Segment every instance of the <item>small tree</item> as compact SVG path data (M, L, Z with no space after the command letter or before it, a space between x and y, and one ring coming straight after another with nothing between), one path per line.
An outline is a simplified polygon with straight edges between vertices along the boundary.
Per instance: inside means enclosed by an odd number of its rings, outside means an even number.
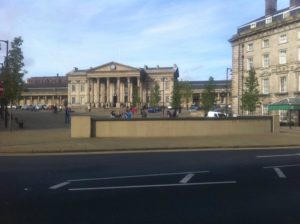
M208 83L205 87L204 91L202 95L202 104L205 110L205 114L206 113L212 109L215 103L215 87L214 78L212 77L210 77L208 81Z
M183 99L184 99L186 106L186 107L188 111L189 104L193 94L192 87L192 85L188 82L181 82L181 86L180 87Z
M23 41L21 37L16 37L11 44L11 49L9 50L9 54L3 70L1 76L0 75L2 83L3 81L4 88L5 90L3 95L2 100L7 103L14 103L20 96L23 90L23 77L25 72L21 69L24 67L23 58L24 60L23 54L21 48Z
M139 106L141 99L139 95L138 94L138 90L137 86L133 86L133 102L132 103L134 107Z
M154 85L151 89L150 94L150 106L153 107L157 107L160 100L160 87L158 83L156 81Z
M249 75L246 79L245 84L245 91L242 96L241 100L242 104L241 108L244 110L248 111L251 113L255 111L256 109L256 107L259 102L259 94L258 85L259 87L258 81L256 75L256 73L254 69L252 69L249 71Z
M172 104L171 102L172 107L176 109L180 108L181 104L181 100L182 96L180 92L181 87L179 82L176 80L175 79L174 84L172 98Z

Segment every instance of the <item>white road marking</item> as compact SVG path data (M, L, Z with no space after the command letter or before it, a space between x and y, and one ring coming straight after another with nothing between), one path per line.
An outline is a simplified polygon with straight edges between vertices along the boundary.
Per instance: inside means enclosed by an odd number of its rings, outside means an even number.
M295 164L291 165L281 165L273 166L263 167L266 169L283 168L288 167L296 167L300 166L300 164Z
M208 173L211 171L191 171L189 172L185 172L169 173L151 174L141 175L123 176L110 177L96 178L78 179L74 179L66 181L69 182L79 182L88 181L105 180L122 179L136 178L149 177L167 176L176 175L189 174L194 173L192 174Z
M62 183L49 187L49 189L54 190L55 190L62 187L67 185L71 183L69 182L62 182Z
M286 176L280 168L274 168L274 170L277 174L279 178L286 178Z
M72 191L87 191L102 190L106 190L125 189L130 189L147 188L151 188L170 187L175 187L190 186L209 185L214 185L231 184L235 184L238 182L236 181L225 181L221 182L207 182L195 183L179 184L168 184L150 185L142 185L124 186L105 187L100 187L82 188L72 188L67 190Z
M191 179L194 175L195 174L188 174L179 182L182 184L187 184Z
M293 157L300 156L300 153L295 153L297 154L286 154L272 155L265 155L255 156L258 158L269 158L284 157Z

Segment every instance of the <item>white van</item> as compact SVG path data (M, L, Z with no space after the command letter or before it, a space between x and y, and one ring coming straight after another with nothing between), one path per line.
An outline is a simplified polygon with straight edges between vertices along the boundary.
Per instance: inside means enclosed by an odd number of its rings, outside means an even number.
M208 118L223 118L227 117L226 114L221 112L209 111L207 115Z

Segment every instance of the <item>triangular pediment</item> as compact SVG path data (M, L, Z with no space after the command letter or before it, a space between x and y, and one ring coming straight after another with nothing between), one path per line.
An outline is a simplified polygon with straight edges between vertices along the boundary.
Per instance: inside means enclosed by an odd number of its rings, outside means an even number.
M115 62L111 62L109 63L92 68L87 72L100 72L117 71L136 71L140 69L131 66L125 65Z

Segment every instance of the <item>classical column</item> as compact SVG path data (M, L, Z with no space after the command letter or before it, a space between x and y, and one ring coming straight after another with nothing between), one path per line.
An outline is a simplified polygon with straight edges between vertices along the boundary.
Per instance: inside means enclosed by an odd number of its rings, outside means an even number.
M120 108L120 77L117 77L117 87L116 92L117 98L116 107L119 108Z
M106 97L107 95L106 103L110 103L110 78L107 78L106 89Z
M89 104L90 102L90 79L87 79L86 84L86 90L85 88L86 94L85 93L86 96L86 104Z
M142 90L141 86L140 77L137 77L137 94L140 99L140 102L142 102Z
M128 89L128 104L130 105L132 101L131 98L132 91L131 88L131 82L130 77L127 77Z
M100 86L99 83L100 85L99 78L97 78L96 81L96 88L95 95L96 93L95 101L96 101L95 103L96 105L95 104L96 108L99 108L99 90Z
M92 84L91 85L91 92L92 94L91 99L92 107L94 107L95 103L95 96L94 89L95 91L94 84L94 79L91 79Z

